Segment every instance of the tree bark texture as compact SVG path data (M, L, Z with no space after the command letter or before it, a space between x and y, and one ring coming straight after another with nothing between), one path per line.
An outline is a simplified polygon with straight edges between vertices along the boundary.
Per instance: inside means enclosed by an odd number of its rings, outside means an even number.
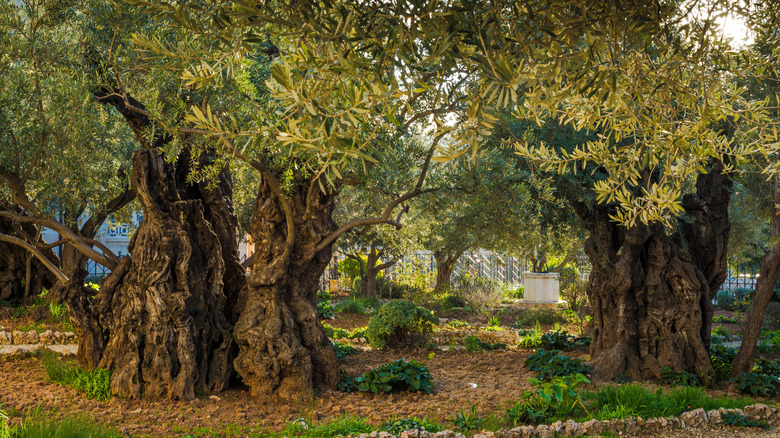
M0 300L5 300L17 304L26 303L46 289L50 289L58 282L47 268L30 254L25 248L5 242L0 242ZM37 230L33 224L15 224L9 219L0 218L0 233L17 237L25 241L24 236L20 235L19 230L31 237L37 236ZM43 254L56 265L58 257L50 250L43 250ZM10 204L0 201L0 209L17 212Z
M113 368L111 388L114 394L134 398L144 396L193 399L196 390L208 393L222 390L227 387L232 370L230 324L225 315L226 299L223 291L226 266L222 251L223 246L211 223L207 220L203 198L196 199L197 190L178 184L176 163L166 163L160 152L143 150L136 153L133 162L132 187L143 207L144 217L129 246L130 258L123 258L117 268L103 280L94 304L99 326L107 340L104 350L80 353L80 357L100 358L99 367ZM96 333L79 348L100 347Z
M581 204L574 206L591 233L584 246L592 265L587 292L593 312L593 340L590 349L595 376L609 380L622 372L634 378L647 377L660 378L661 371L665 366L677 371L687 371L706 378L712 374L708 350L712 310L712 296L726 276L726 250L729 229L728 210L731 182L718 165L709 173L698 176L696 194L686 196L682 203L692 222L682 225L677 233L670 235L662 224L636 225L627 229L609 218L610 207L598 206L590 212Z
M739 351L732 365L731 377L736 377L743 373L752 371L755 359L757 343L767 307L774 293L774 288L780 272L780 243L775 242L765 254L760 265L759 274L755 289L755 293L749 309L744 319L742 341ZM774 240L780 235L780 212L775 209L772 221L772 230L771 234ZM775 206L780 200L780 191L776 181L774 190Z
M255 397L273 395L289 400L313 395L313 386L335 386L340 376L339 366L333 347L317 317L316 300L318 282L331 257L331 246L316 252L316 246L337 227L331 216L333 208L333 195L324 193L309 181L295 186L283 197L265 180L259 189L251 224L251 236L256 245L250 277L241 293L240 304L242 311L234 328L234 338L240 349L234 366Z
M434 287L434 291L439 291L443 290L449 286L451 282L452 275L454 271L455 265L465 251L460 251L450 252L443 248L438 250L434 251L434 257L436 261L437 268L436 277L436 282Z

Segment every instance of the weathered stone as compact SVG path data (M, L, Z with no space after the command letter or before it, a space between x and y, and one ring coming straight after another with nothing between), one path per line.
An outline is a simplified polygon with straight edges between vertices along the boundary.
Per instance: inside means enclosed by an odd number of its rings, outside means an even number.
M542 438L550 438L554 437L555 433L552 428L546 425L538 425L536 428L536 436Z
M651 431L655 431L661 429L662 427L658 419L648 419L646 422L645 426L645 430Z
M575 421L571 420L567 420L564 424L564 434L567 436L579 436L583 435L583 433L581 425Z
M65 332L64 334L63 332L63 337L64 343L73 343L76 341L76 337L74 333L70 332Z
M12 333L10 332L0 331L0 345L9 345L13 344L13 340Z
M598 420L593 419L582 422L581 426L584 435L598 435L602 434L604 430L604 426L602 422Z
M50 330L48 330L41 333L40 332L39 338L39 342L42 344L47 345L51 344L53 332Z
M19 345L23 344L25 339L26 339L26 335L23 332L16 330L12 332L13 345L14 344Z
M723 423L721 415L721 412L718 410L709 410L711 411L707 411L707 415L709 424L714 425L718 425Z
M678 417L668 417L668 423L670 428L675 429L680 428L682 427L682 423Z
M624 420L624 432L627 434L631 435L635 434L639 432L639 428L637 424L637 421L635 417L629 417Z
M770 418L771 414L771 411L768 405L758 403L758 404L751 405L744 407L745 416L750 419L755 420L761 420Z
M391 433L383 431L382 431L378 433L377 437L380 438L394 438L394 434L393 436Z
M622 420L611 420L608 426L606 426L605 431L612 433L614 435L619 435L623 433L625 426L625 422Z
M641 430L642 428L643 430L646 425L646 421L641 417L636 417L636 419L637 427Z
M53 343L58 344L63 344L64 338L63 334L60 332L55 332L52 337L53 339Z
M684 412L680 415L680 419L683 423L684 427L696 428L700 428L704 427L707 423L708 419L707 414L702 408L698 408L690 411Z
M559 435L563 432L564 428L563 422L559 421L555 421L557 422L551 424L550 427L555 435Z

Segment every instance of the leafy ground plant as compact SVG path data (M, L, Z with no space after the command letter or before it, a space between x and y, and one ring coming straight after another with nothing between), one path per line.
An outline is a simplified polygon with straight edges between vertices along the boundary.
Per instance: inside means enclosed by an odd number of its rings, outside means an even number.
M561 350L549 350L539 349L536 353L528 357L525 362L527 367L532 371L537 372L536 378L540 380L544 380L554 376L558 377L577 374L588 374L590 370L589 366L583 363L581 359L572 358L564 355L560 355Z
M282 431L282 436L292 436L304 438L330 438L342 436L355 436L364 433L368 433L375 429L374 427L366 423L365 419L350 415L345 415L320 423L308 424L302 421L297 421L290 424Z
M472 352L486 351L495 350L502 350L507 348L507 344L501 343L491 343L482 341L477 337L472 335L466 337L464 341L465 346L467 351Z
M387 363L373 369L354 379L346 377L337 385L340 390L348 392L355 390L375 393L380 392L389 392L395 390L424 391L429 394L435 389L431 381L431 376L425 365L414 360L408 361L400 359L394 362Z
M419 430L423 428L428 432L435 433L442 430L442 426L427 419L421 419L416 417L408 418L409 417L401 419L393 419L382 424L379 430L388 432L399 437L403 431L416 429Z
M461 411L450 418L453 426L462 431L479 430L484 422L483 418L476 414L476 404L472 404L470 408L469 412Z
M780 391L780 362L763 359L757 361L751 373L743 373L732 379L743 393L754 395L762 394L766 396L777 395Z
M336 355L338 359L345 360L348 356L352 355L357 354L357 350L349 344L339 343L333 343L336 351Z
M665 384L679 386L701 386L701 382L695 374L683 371L677 372L668 367L663 367L661 374L661 381Z
M86 394L87 398L92 398L103 401L110 399L111 395L110 386L110 371L105 369L85 370L77 365L72 365L65 362L59 357L53 353L47 351L44 355L43 360L43 364L49 378L54 382L64 386L69 386Z

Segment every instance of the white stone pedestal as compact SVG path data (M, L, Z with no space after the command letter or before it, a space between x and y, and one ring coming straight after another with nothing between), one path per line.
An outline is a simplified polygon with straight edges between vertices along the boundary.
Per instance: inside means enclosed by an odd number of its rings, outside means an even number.
M561 303L559 296L559 273L524 273L524 297L521 303L527 303L531 304L536 303Z

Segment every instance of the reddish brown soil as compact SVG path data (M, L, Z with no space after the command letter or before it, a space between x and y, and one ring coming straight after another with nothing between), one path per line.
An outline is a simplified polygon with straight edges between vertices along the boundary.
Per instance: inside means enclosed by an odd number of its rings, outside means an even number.
M7 331L19 330L23 328L28 329L33 329L32 326L39 331L51 330L56 331L71 331L64 329L60 323L51 321L51 314L47 306L41 305L32 307L26 311L25 316L15 317L16 309L9 307L0 307L0 330Z
M356 376L375 366L404 357L427 363L437 390L432 394L403 392L390 394L345 393L334 390L319 391L315 400L253 399L245 388L234 388L214 396L203 395L192 401L146 400L129 400L114 398L106 402L89 400L75 390L51 383L44 373L40 357L0 358L0 408L14 415L11 421L17 421L26 412L36 409L52 412L56 415L79 413L88 415L119 430L124 427L134 437L172 437L195 432L197 436L246 436L250 432L280 430L297 418L319 421L343 414L360 415L376 426L389 419L415 416L432 418L445 425L454 414L475 405L478 415L500 414L531 388L527 381L531 374L524 366L525 359L532 351L526 350L474 353L462 351L438 352L422 349L367 351L349 357L343 369L349 376ZM364 315L339 315L338 319L327 321L332 326L350 329L367 324L368 317ZM567 352L574 357L585 357L585 352Z

